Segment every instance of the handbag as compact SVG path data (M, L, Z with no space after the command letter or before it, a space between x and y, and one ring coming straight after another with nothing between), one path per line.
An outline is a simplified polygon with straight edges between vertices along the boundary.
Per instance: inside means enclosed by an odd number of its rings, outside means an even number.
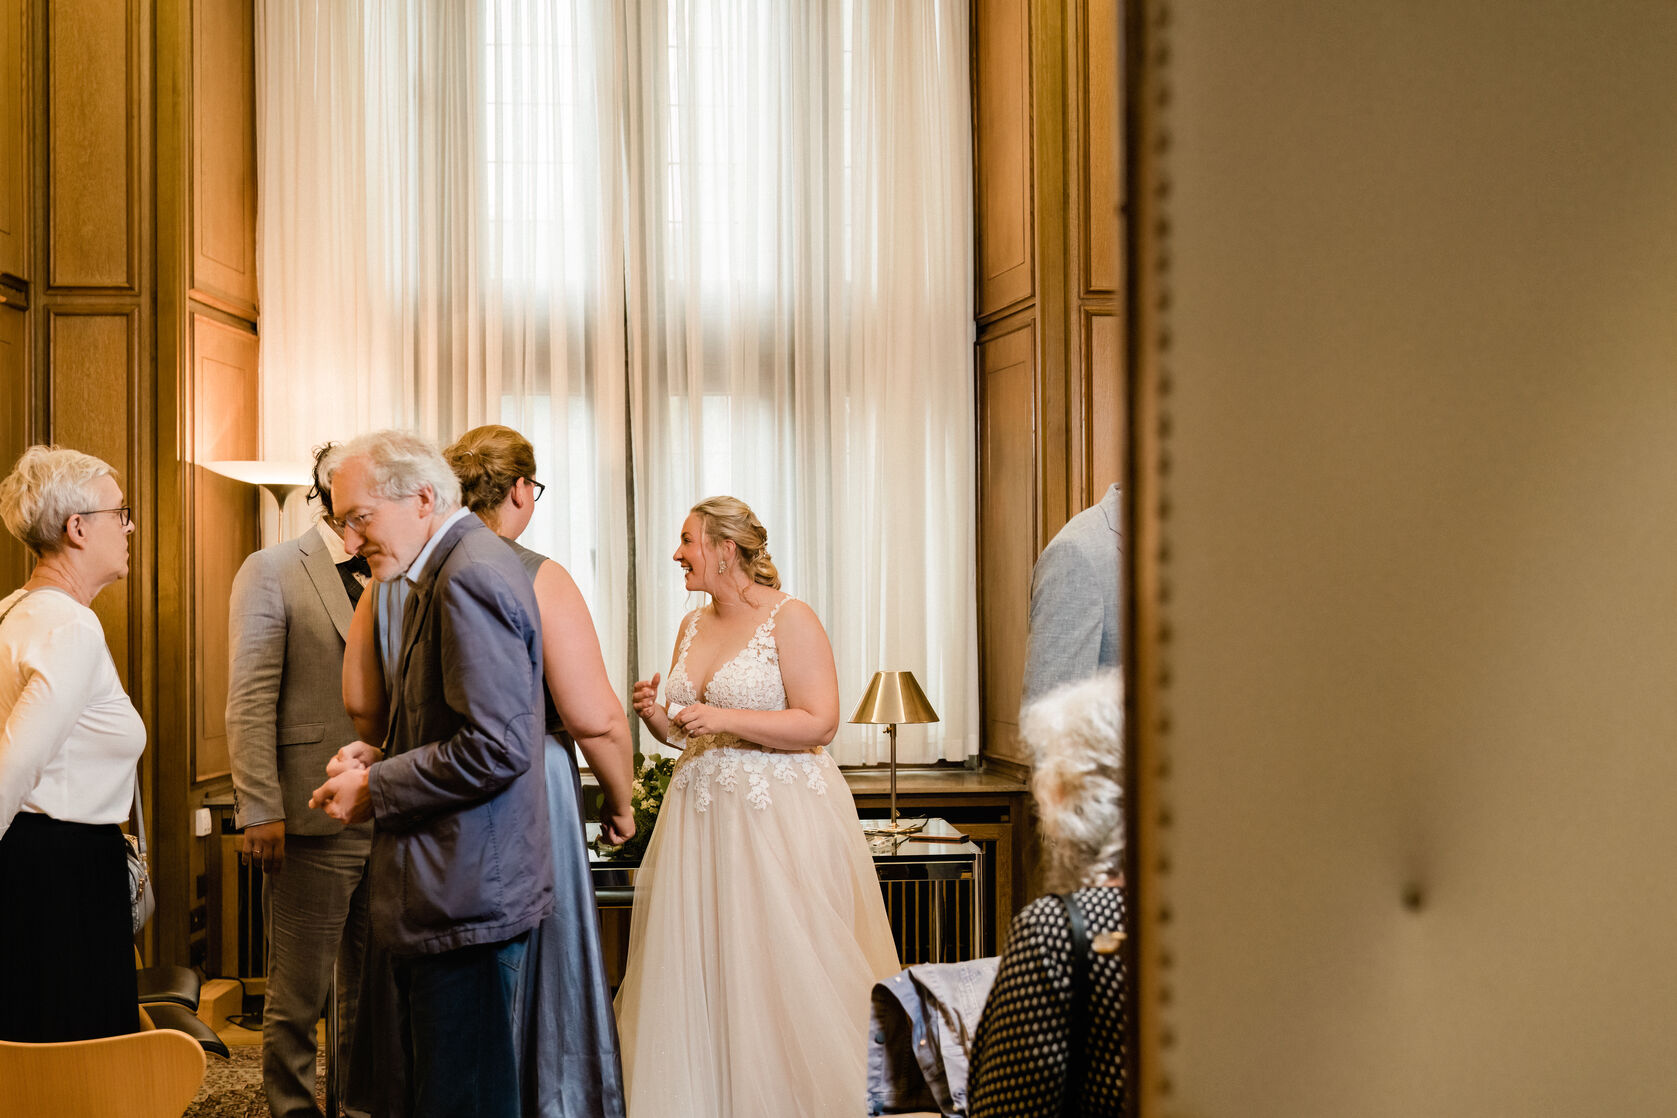
M154 913L156 903L147 860L147 850L138 777L136 776L132 814L133 833L124 835L127 846L127 864L133 933L137 935Z

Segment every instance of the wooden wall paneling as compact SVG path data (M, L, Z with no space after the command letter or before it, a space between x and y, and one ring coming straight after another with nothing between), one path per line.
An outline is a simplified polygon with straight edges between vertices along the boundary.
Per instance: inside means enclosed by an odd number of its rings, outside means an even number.
M1083 297L1116 295L1122 280L1120 213L1122 193L1119 0L1083 0L1081 25L1078 36L1081 158L1078 170L1080 211L1083 217L1078 255L1080 267L1079 284Z
M253 487L210 472L201 463L223 458L248 459L260 457L258 415L257 340L253 333L194 314L192 334L193 434L191 580L194 589L191 627L195 689L191 702L195 717L193 779L199 783L229 771L225 715L229 662L229 589L241 562L260 545L255 511L258 494Z
M48 225L49 247L48 282L54 287L138 291L140 276L140 224L136 210L143 189L140 180L141 77L139 0L82 0L48 5Z
M27 317L24 312L0 307L0 474L7 472L29 442L29 413L31 398L27 341ZM10 532L0 531L0 594L9 593L27 578L31 563L27 550Z
M1001 760L1017 756L1014 722L1028 613L1029 575L1036 554L1072 515L1091 504L1119 475L1122 453L1124 339L1118 298L1123 288L1121 108L1119 0L981 0L974 10L975 204L979 249L978 302L981 453L987 463L1011 456L1014 474L982 464L980 538L984 646L986 702L1002 718L986 721L986 754ZM1029 355L1017 364L996 365L996 354L1020 344L1029 337ZM1021 389L1011 374L1028 366L1027 384ZM1030 439L1022 451L1006 440L1021 436Z
M48 334L51 441L97 456L117 469L126 500L134 496L136 480L131 465L135 443L134 385L139 377L140 343L140 315L134 308L59 308L51 312ZM93 602L124 686L133 695L137 652L131 645L131 607L135 599L150 593L132 577L134 554L144 542L137 532L130 542L131 577L106 588Z
M154 0L156 85L160 92L156 106L156 200L155 205L157 330L156 334L155 457L158 514L156 599L158 612L157 639L160 657L175 665L192 664L193 583L191 571L193 436L190 400L193 385L187 290L190 275L188 126L191 54L191 0ZM196 729L192 672L177 670L160 677L157 684L157 732L177 745L159 774L187 808L195 807L193 737ZM186 963L190 947L184 920L173 943L174 962ZM189 904L192 893L182 892L180 902Z
M1082 458L1072 441L1082 424L1082 397L1077 388L1081 363L1072 276L1072 239L1076 218L1071 202L1077 130L1068 117L1078 109L1077 99L1068 88L1067 74L1074 74L1072 34L1078 24L1069 18L1062 0L1037 0L1032 9L1032 138L1035 167L1033 222L1036 264L1037 424L1037 544L1040 549L1081 506Z
M253 8L249 0L198 0L193 4L191 128L192 296L253 322L258 311L255 257L256 181Z
M1084 393L1088 403L1082 441L1086 449L1086 472L1089 484L1084 506L1097 502L1110 485L1120 481L1123 468L1122 434L1126 420L1123 387L1123 339L1118 314L1087 309L1083 316Z
M32 163L29 158L28 119L33 100L30 96L30 35L28 0L0 0L0 272L24 278L32 277L29 253L30 180Z
M170 529L158 533L158 646L170 661L191 667L158 680L158 726L177 746L164 774L186 812L228 786L224 718L227 660L227 604L233 573L259 540L256 491L208 473L196 464L219 457L258 457L255 372L254 190L254 32L247 0L148 0L155 19L156 115L156 466L158 506ZM183 914L171 947L175 961L185 963L192 948L185 917L193 900L182 884ZM198 861L215 862L208 848L190 856L184 844L178 856L184 874Z
M1076 428L1071 438L1075 463L1070 483L1075 511L1095 503L1120 476L1122 465L1123 395L1123 353L1118 296L1123 285L1123 187L1120 5L1117 0L1081 0L1073 42L1076 58L1077 145L1072 173L1076 185L1073 221L1073 295L1068 309L1074 314L1080 382L1075 388L1076 406L1068 408Z
M1019 745L1017 724L1028 623L1028 601L1031 569L1037 550L1031 533L1020 529L1035 522L1035 325L1027 320L1018 329L980 343L980 484L979 555L981 655L986 756L990 759L1025 764Z
M981 319L996 315L1031 297L1034 291L1033 176L1030 15L1029 0L980 0L974 11L974 80L977 253L979 266L977 312Z

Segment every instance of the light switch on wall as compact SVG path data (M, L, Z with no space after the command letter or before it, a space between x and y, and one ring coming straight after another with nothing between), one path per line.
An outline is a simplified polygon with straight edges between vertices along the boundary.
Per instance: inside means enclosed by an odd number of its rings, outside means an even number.
M211 813L208 807L200 807L194 811L194 836L199 837L208 836L211 832Z

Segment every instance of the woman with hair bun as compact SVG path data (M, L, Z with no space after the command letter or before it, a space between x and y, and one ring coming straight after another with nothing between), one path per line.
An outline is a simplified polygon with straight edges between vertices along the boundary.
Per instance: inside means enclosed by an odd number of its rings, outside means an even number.
M741 500L715 496L692 507L675 554L688 590L709 594L710 603L689 613L678 631L664 705L656 699L660 676L634 684L635 710L656 738L682 751L637 877L625 977L616 1001L630 1118L856 1115L865 1111L867 1022L872 985L900 968L872 861L847 784L825 749L839 721L837 674L826 633L811 607L782 592L762 524Z

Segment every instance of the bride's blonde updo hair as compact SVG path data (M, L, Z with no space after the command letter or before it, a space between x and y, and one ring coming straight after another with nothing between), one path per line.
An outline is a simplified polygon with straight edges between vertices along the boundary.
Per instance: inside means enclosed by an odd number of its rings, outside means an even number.
M759 519L743 501L731 496L718 496L703 500L691 508L691 513L699 517L706 538L718 546L730 539L737 547L737 564L756 584L778 589L781 585L777 570L767 549L767 534Z
M532 444L517 431L504 425L492 424L470 429L444 451L444 457L462 485L462 502L494 528L499 510L517 481L523 477L535 478L536 461Z

